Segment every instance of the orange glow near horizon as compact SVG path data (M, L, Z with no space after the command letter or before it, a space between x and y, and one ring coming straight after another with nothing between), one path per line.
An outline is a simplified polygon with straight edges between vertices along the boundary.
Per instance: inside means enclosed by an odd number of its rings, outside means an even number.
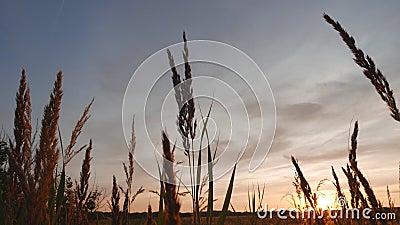
M320 195L317 199L317 207L322 209L323 210L333 209L335 204L335 199L331 198L330 196L324 195Z

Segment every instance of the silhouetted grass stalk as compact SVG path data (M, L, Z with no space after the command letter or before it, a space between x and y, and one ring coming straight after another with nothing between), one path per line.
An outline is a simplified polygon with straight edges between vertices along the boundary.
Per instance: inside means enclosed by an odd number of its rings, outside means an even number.
M175 144L171 150L170 142L166 133L162 131L162 143L164 160L163 163L163 169L165 176L165 181L163 182L165 189L165 194L164 201L165 205L164 216L164 225L181 225L180 214L180 209L181 205L178 198L177 188L175 179L174 162L174 156Z
M369 79L371 83L375 88L377 92L380 96L382 100L386 103L391 113L393 119L400 122L400 114L398 108L397 108L395 99L393 95L393 92L386 78L382 73L376 66L373 60L370 56L364 54L362 50L357 47L354 38L347 33L342 27L340 23L336 21L336 22L325 13L323 16L327 23L333 26L336 31L338 31L342 39L354 55L354 62L363 69L364 75Z
M299 182L300 187L303 193L304 197L308 202L318 217L320 216L320 212L318 208L317 207L317 201L316 194L313 193L311 188L308 182L304 176L299 165L297 160L293 157L295 156L291 156L291 160L294 166L295 166L296 172L298 176ZM317 224L323 224L323 221L319 220L321 219L317 219L315 220Z
M172 74L172 79L175 93L175 97L179 111L177 118L177 122L178 130L181 136L185 154L188 158L191 186L190 184L191 191L193 215L193 221L196 225L200 223L199 200L199 179L198 173L195 172L200 170L196 166L195 161L196 155L192 148L194 148L193 143L196 133L197 122L194 118L195 112L195 105L193 97L192 80L191 68L188 60L189 58L189 53L186 36L184 31L183 35L184 45L184 50L182 54L184 59L184 79L182 80L176 68L173 56L167 48L167 53ZM201 151L198 152L198 162L201 162Z
M41 224L51 224L62 223L67 224L66 214L68 206L64 198L65 184L65 168L69 161L78 153L86 147L86 145L79 150L73 149L84 125L89 117L88 112L93 101L86 108L81 118L73 130L67 150L68 155L63 152L62 163L62 171L60 176L58 176L57 164L60 157L60 149L63 150L62 143L58 141L57 133L61 102L63 94L62 87L62 71L58 73L50 99L49 103L45 106L41 123L38 142L35 141L37 130L32 133L31 114L30 91L26 81L26 73L23 69L18 92L16 95L16 107L14 121L14 140L9 140L8 146L6 151L8 164L7 173L7 186L5 196L5 201L7 218L8 223L15 224L15 223L36 225ZM70 210L74 209L70 206Z

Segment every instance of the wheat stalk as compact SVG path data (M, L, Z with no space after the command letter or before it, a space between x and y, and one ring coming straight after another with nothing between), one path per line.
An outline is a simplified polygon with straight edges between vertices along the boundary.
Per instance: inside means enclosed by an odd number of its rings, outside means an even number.
M142 186L138 189L134 195L132 195L132 187L134 168L134 161L133 156L135 149L136 145L135 126L134 127L135 121L133 117L132 121L131 130L131 140L130 140L128 156L129 165L123 163L123 167L125 175L126 186L127 186L125 190L121 187L120 188L122 192L123 194L124 192L124 201L121 221L122 225L126 225L129 223L128 218L129 220L129 216L131 205L137 196L144 192L143 186Z
M147 216L146 225L153 225L154 223L152 212L152 208L150 204L148 206Z
M336 189L338 199L343 198L345 198L345 195L343 193L340 185L339 180L333 166L331 166L333 178L334 178L334 182L333 183ZM347 203L347 199L345 202L346 203L340 206L344 209L348 207Z
M54 171L58 160L59 150L57 146L58 140L56 136L57 132L60 107L63 93L62 88L62 72L60 71L54 84L53 92L51 93L49 104L45 106L41 126L39 147L35 151L34 159L31 158L31 142L30 105L29 88L26 90L26 79L25 72L23 69L19 91L17 94L17 101L14 136L16 145L14 146L10 140L10 148L7 152L11 173L18 178L18 186L20 187L24 197L23 205L26 214L24 220L30 224L35 225L42 223L48 224L50 219L47 210L47 203L49 199L49 194L54 182Z
M314 193L313 193L311 188L308 182L304 176L303 172L302 172L297 160L296 160L294 156L291 156L291 160L293 164L295 167L298 178L298 184L300 187L306 200L307 200L311 207L319 218L319 216L320 213L317 207L317 195ZM317 224L322 225L324 221L317 219L315 220Z
M179 213L181 205L178 196L176 187L175 176L174 167L173 169L174 161L174 157L173 153L175 149L175 144L172 150L171 147L170 142L166 133L162 131L162 140L163 152L164 160L163 165L165 177L166 180L163 182L165 187L165 196L164 200L165 204L164 217L164 225L180 225L181 223L180 217Z
M397 107L393 92L386 78L382 73L376 66L373 60L370 56L364 54L362 50L357 47L354 38L347 33L342 27L340 23L334 20L325 13L323 16L327 23L331 24L336 31L338 31L342 39L346 44L353 54L355 63L363 69L364 74L370 81L383 101L386 103L391 113L393 119L400 122L400 113Z
M298 162L292 155L291 159L293 164L294 165L298 176L299 182L300 187L305 197L313 209L315 209L316 208L315 203L313 199L313 194L310 186L308 182L304 176L299 165L298 166Z
M391 196L390 191L388 186L385 188L387 188L387 192L388 204L391 211L393 211L394 207L394 201Z
M74 221L73 223L77 225L88 225L89 223L87 216L88 211L87 206L88 199L91 195L91 192L89 192L89 188L90 168L90 163L92 159L91 154L92 147L92 143L91 139L88 146L86 149L85 153L85 157L83 161L81 170L80 175L80 183L76 182L75 196L75 200L76 210Z
M192 80L191 68L188 61L189 53L188 49L186 35L184 31L183 35L184 43L184 48L183 55L185 66L185 76L183 80L181 80L181 77L177 71L175 64L174 59L169 49L167 49L167 53L172 74L172 79L175 93L175 97L178 107L179 111L177 120L178 130L182 136L183 142L185 149L185 154L189 154L190 145L189 138L194 139L196 134L196 129L197 123L194 119L195 111L195 106L193 96L193 90L191 86Z
M353 172L348 164L347 163L347 167L345 168L342 167L342 170L346 176L348 180L348 184L350 189L351 199L351 206L354 208L358 208L360 205L360 201L361 203L361 207L363 208L367 208L368 206L368 204L365 198L361 192L360 189L360 184L356 176Z
M371 206L374 210L382 209L382 205L378 201L372 188L368 181L365 177L360 170L357 165L356 155L357 145L358 125L358 121L356 121L354 127L353 133L351 137L351 148L349 152L349 158L350 166L353 171L363 186L369 202Z
M39 134L39 139L38 143L34 142L38 129L32 135L30 90L27 83L26 72L23 68L18 91L16 94L16 107L14 115L14 141L10 139L6 150L8 166L6 179L7 183L5 203L6 207L8 220L11 224L18 223L37 225L42 224L48 225L57 223L62 219L68 224L71 220L65 216L71 216L72 211L76 213L74 208L75 202L72 193L65 193L65 165L79 152L88 147L86 145L80 149L76 150L73 149L85 123L86 123L89 117L88 113L93 100L85 110L81 118L77 123L72 133L70 141L63 159L62 171L60 177L57 170L57 166L60 155L60 147L63 151L61 136L59 141L57 135L59 132L58 124L60 113L61 102L63 94L62 87L62 72L59 71L51 93L49 102L44 108ZM83 185L88 180L82 175L87 174L84 170L81 175L83 179L80 187L79 198L83 200L88 188ZM68 195L69 207L64 199L64 193ZM85 167L88 173L90 167Z
M77 140L81 133L84 126L89 119L90 117L89 111L94 101L94 97L86 107L81 117L77 122L71 134L70 141L67 147L63 153L63 167L65 168L66 166L73 158L87 147L86 145L83 146L78 149L74 150L74 146L76 145Z
M111 202L111 207L112 221L112 225L119 225L120 223L120 207L119 209L120 194L115 176L113 176L113 184Z

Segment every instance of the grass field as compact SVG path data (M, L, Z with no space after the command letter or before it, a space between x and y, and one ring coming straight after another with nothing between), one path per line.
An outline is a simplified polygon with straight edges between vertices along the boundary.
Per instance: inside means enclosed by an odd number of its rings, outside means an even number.
M177 114L177 128L181 137L190 170L191 183L184 192L174 166L176 145L170 141L166 131L162 131L161 137L164 161L158 164L160 185L159 190L151 191L159 197L158 209L152 209L149 204L148 212L132 214L132 204L139 195L148 191L144 185L135 191L132 187L133 183L140 184L141 180L134 180L134 158L136 146L135 125L133 118L129 150L126 161L122 165L124 179L113 178L111 196L106 196L103 190L89 183L93 173L91 169L92 157L92 139L82 146L77 146L77 141L90 116L90 110L94 100L89 103L76 123L69 140L62 140L58 123L63 93L62 85L63 77L61 70L57 75L49 102L45 107L39 128L36 131L32 122L30 93L25 70L22 71L20 83L16 96L16 103L14 123L13 135L2 135L1 146L1 191L0 224L24 224L39 225L72 224L76 225L101 224L123 225L134 224L163 224L167 225L184 224L241 224L245 225L272 224L399 224L399 209L395 207L389 188L387 190L387 205L382 205L383 200L378 199L370 182L358 165L362 163L357 157L359 128L357 120L353 125L347 164L340 168L332 168L332 175L337 199L342 199L344 203L331 210L335 212L352 209L369 210L370 216L375 218L379 215L389 215L397 217L378 220L362 218L358 219L330 219L327 211L321 213L322 205L315 191L311 187L297 160L293 155L291 159L295 173L293 184L296 192L292 195L293 205L299 212L313 210L324 219L281 219L275 210L271 219L259 219L257 213L264 201L265 189L259 186L248 190L247 212L233 212L231 201L235 184L236 164L230 176L221 209L214 209L214 188L213 167L215 163L215 153L207 139L207 123L212 111L212 105L202 117L202 131L196 134L196 128L200 122L196 120L195 113L199 113L192 95L191 78L192 78L186 34L183 33L184 46L183 55L185 66L184 76L180 75L175 67L174 58L171 52L167 52L172 74L172 83L175 93L176 102L180 110ZM388 108L394 122L400 122L400 115L393 92L381 71L377 69L374 61L355 45L355 41L340 24L324 14L324 19L337 31L354 56L355 63L362 68L364 74ZM76 157L83 157L80 176L74 180L68 177L67 165ZM192 213L181 213L181 199L189 199L192 204ZM207 148L207 152L197 151L192 141L199 137ZM208 166L206 176L201 178L201 157L207 158ZM337 173L341 172L346 175L347 181L339 181ZM97 212L105 206L108 211L104 213ZM280 216L289 216L288 211Z

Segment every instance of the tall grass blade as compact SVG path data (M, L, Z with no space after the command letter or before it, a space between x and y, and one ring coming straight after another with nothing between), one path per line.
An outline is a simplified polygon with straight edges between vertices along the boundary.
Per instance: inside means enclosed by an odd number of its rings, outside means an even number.
M57 189L56 202L55 201L56 207L56 217L54 221L57 221L60 215L61 209L61 207L64 201L65 183L66 179L65 181L66 176L65 173L65 168L63 168L63 169L60 176L60 181Z
M159 174L160 182L159 202L159 208L158 213L157 224L160 225L164 224L163 211L164 207L163 205L164 201L164 197L165 191L163 180L163 171L162 173L159 165L158 160L156 160Z
M207 151L208 173L209 184L208 195L208 199L207 214L206 223L212 225L213 201L213 158L211 152L207 126L211 112L213 105L213 100L206 116L205 120L199 106L203 123L203 127L201 132L200 145L200 154L201 154L202 146L202 142L205 134L207 138ZM201 183L200 182L201 166L201 162L199 158L198 166L200 167L200 173L198 169L197 178L197 184ZM198 187L200 186L197 186L197 194L198 192ZM200 155L199 155L200 158L202 156ZM196 202L198 199L197 197Z
M208 174L209 178L208 189L208 198L207 217L207 224L210 225L212 224L213 210L213 204L214 200L213 191L214 184L213 179L213 161L211 153L211 150L209 142L208 143L207 149L208 155Z
M201 166L202 162L201 160L202 152L201 147L198 153L197 173L196 176L195 193L195 214L197 215L195 215L197 222L197 224L200 224L200 207L199 203L200 191L201 173ZM205 129L203 126L203 130Z
M235 165L231 176L229 185L227 191L223 206L221 213L221 214L218 221L218 225L224 225L227 215L230 202L233 190L234 179L236 170L237 162Z
M152 215L152 209L150 204L148 205L148 209L147 216L146 225L153 225L154 223Z

